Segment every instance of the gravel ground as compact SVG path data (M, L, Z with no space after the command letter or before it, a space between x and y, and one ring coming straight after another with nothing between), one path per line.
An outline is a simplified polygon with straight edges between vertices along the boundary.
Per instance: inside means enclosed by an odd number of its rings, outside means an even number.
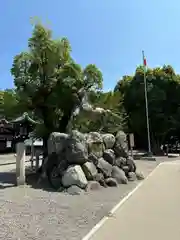
M119 201L123 197L136 186L138 182L132 182L127 185L121 185L117 188L109 188L84 194L80 196L70 196L65 194L54 192L50 192L40 189L36 189L29 186L23 187L8 187L8 181L11 182L15 175L5 174L1 172L10 170L10 166L0 167L0 239L4 239L19 240L17 239L37 240L41 239L46 240L81 240L83 236L87 234L95 224L112 209ZM143 161L138 160L137 165L138 169L143 172L146 177L156 166L161 161L165 159L163 158L157 162Z

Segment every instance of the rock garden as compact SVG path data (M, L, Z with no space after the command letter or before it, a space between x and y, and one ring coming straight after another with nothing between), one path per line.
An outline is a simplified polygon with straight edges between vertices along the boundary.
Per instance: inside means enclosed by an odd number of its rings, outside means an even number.
M74 129L70 134L54 132L50 135L48 143L48 156L44 161L41 177L47 177L52 187L59 191L68 193L72 195L75 195L94 190L99 190L104 187L117 187L121 184L128 184L129 181L143 180L144 178L143 174L136 169L136 165L132 157L128 153L128 145L126 135L123 131L119 131L115 134L101 134L98 132L91 132L87 134L84 134Z

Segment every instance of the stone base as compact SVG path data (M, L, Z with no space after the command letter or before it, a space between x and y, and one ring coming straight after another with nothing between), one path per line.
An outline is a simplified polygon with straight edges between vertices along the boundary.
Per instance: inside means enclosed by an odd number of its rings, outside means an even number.
M23 178L17 177L16 184L18 186L25 185L26 184L25 179L26 178Z

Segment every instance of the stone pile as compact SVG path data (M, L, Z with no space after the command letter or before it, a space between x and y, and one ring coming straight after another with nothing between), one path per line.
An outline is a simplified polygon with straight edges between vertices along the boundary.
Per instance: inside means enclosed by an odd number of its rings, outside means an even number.
M97 132L91 132L87 134L83 134L76 130L73 130L71 134L67 134L54 132L50 136L48 146L48 153L49 155L43 167L45 170L50 182L53 187L69 193L70 194L79 194L85 191L100 189L102 187L115 187L121 184L128 184L129 181L141 180L144 178L142 173L137 172L135 162L128 154L128 145L126 139L126 134L120 130L116 135L108 134L101 134Z

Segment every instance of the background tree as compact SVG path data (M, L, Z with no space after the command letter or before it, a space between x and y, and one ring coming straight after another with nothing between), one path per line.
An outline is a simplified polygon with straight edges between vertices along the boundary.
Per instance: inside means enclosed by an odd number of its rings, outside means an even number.
M161 68L147 69L147 88L148 96L149 114L150 130L153 148L153 152L159 152L161 144L165 142L165 139L169 136L175 131L179 128L180 108L180 87L179 76L175 74L174 69L170 66L164 66ZM121 92L123 96L123 104L128 116L128 124L129 130L135 133L138 139L140 139L141 145L146 144L142 147L147 147L147 140L146 117L145 107L144 88L144 84L143 67L141 66L136 69L135 75L132 77L125 77L120 81L118 83L115 88L115 91Z
M23 111L27 111L26 110L23 105L23 102L20 102L16 93L14 89L7 89L3 91L0 91L0 118L7 118L5 119L10 120L17 117L19 115L23 113Z

